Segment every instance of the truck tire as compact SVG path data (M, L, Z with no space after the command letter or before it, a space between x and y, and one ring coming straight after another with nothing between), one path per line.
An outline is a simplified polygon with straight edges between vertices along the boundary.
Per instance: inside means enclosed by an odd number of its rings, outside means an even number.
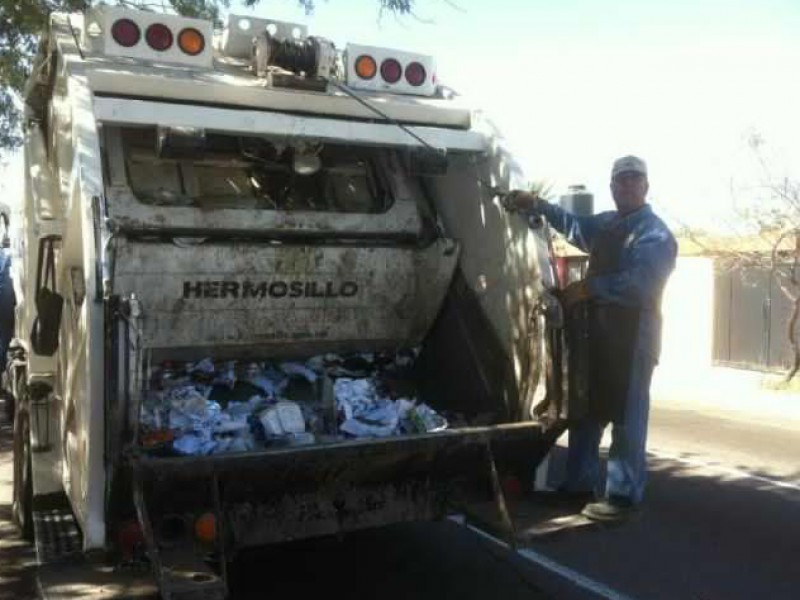
M4 412L5 420L9 423L13 423L15 414L15 400L12 394L8 392L5 388L0 388L0 400L4 406Z
M33 515L32 511L33 497L32 463L31 454L29 417L27 411L18 411L14 424L14 438L13 442L14 458L13 466L14 470L12 511L14 520L23 538L29 541L33 541Z
M15 401L9 379L9 372L7 371L3 373L0 373L0 400L3 404L6 421L9 423L14 423L15 405Z

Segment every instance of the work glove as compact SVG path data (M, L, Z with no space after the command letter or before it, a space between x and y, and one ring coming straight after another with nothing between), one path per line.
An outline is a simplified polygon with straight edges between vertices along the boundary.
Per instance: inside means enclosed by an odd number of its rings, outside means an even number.
M502 202L505 209L511 212L518 212L539 213L547 203L534 193L523 190L512 190L504 197Z

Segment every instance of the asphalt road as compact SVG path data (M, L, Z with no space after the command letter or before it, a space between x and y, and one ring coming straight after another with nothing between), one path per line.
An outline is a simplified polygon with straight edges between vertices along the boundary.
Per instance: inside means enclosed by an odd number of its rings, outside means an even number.
M794 600L799 597L800 575L796 560L800 555L800 429L778 424L729 419L716 413L656 408L651 413L650 440L650 477L645 507L639 516L625 526L603 530L578 530L532 545L533 549L611 589L609 596L643 599L750 600L755 598ZM552 471L557 471L565 451L559 447Z
M655 408L651 420L651 476L645 508L634 520L620 527L578 529L530 542L523 555L515 555L453 523L406 525L333 539L306 542L244 554L233 566L233 599L263 598L266 594L286 596L340 593L351 598L556 598L567 600L575 598L728 600L762 598L776 600L797 598L800 581L796 560L800 553L800 428L732 419L719 414ZM0 599L33 597L32 552L15 538L10 523L10 432L7 424L0 424ZM555 451L552 472L556 475L565 449Z
M263 599L267 593L284 598L319 597L323 595L335 595L354 600L378 598L382 600L453 598L483 600L490 598L537 600L554 597L543 590L543 585L551 585L549 574L539 572L535 565L502 549L459 525L446 523L401 525L380 530L366 531L336 539L297 543L291 546L254 551L242 556L233 567L231 597L238 600Z
M658 406L652 410L649 444L649 450L657 455L678 455L685 459L739 469L749 474L800 485L800 422L789 420L782 421L754 416L748 419L742 416L723 411L698 411L670 409Z

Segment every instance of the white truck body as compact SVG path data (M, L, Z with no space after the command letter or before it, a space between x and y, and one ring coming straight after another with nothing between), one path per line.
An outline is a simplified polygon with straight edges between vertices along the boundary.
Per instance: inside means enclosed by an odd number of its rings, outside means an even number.
M491 124L456 99L364 91L347 93L331 82L323 91L288 89L253 75L244 59L224 55L219 47L236 47L227 31L208 58L176 61L143 52L120 57L110 51L109 24L123 16L182 27L192 20L120 9L77 15L53 14L28 94L29 118L25 133L25 196L17 337L25 349L27 382L42 381L51 387L51 450L34 455L35 494L64 490L70 501L86 550L109 547L110 500L116 464L126 456L127 425L135 423L146 361L253 356L308 356L321 353L412 347L427 343L458 278L498 345L484 349L466 345L465 353L493 352L502 363L505 389L495 391L505 417L489 426L532 420L531 404L543 377L541 347L531 315L545 285L551 285L546 242L500 208L489 187L521 185L521 172ZM220 152L195 158L163 159L151 145L161 129L201 129L225 146L231 140L266 140L273 146L356 147L378 165L394 201L384 210L281 210L227 197L245 181L250 165L243 154ZM35 316L36 267L42 238L55 238L58 290L64 297L58 351L52 356L36 355L28 339ZM447 172L423 181L409 174L403 153L429 146L447 153ZM493 399L493 377L476 366L478 380ZM127 307L125 321L110 322L114 301ZM207 207L176 200L180 195L213 200ZM433 222L440 232L424 243L420 242ZM108 342L121 336L124 353ZM380 109L385 119L352 95ZM457 325L466 333L474 323ZM201 21L196 29L210 31Z

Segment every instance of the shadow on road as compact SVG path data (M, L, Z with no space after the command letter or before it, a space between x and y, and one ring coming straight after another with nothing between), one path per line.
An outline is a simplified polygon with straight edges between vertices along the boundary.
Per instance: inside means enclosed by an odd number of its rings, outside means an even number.
M20 538L12 520L11 504L13 479L12 426L5 419L5 411L0 398L0 600L22 600L35 597L35 554L32 546Z
M292 597L327 594L340 595L354 600L369 599L396 600L412 598L427 599L453 598L483 600L490 598L541 600L548 598L530 564L483 540L467 529L450 522L396 525L379 530L364 531L337 538L307 541L243 553L236 562L232 571L235 580L230 597L238 599L263 598L265 594Z

